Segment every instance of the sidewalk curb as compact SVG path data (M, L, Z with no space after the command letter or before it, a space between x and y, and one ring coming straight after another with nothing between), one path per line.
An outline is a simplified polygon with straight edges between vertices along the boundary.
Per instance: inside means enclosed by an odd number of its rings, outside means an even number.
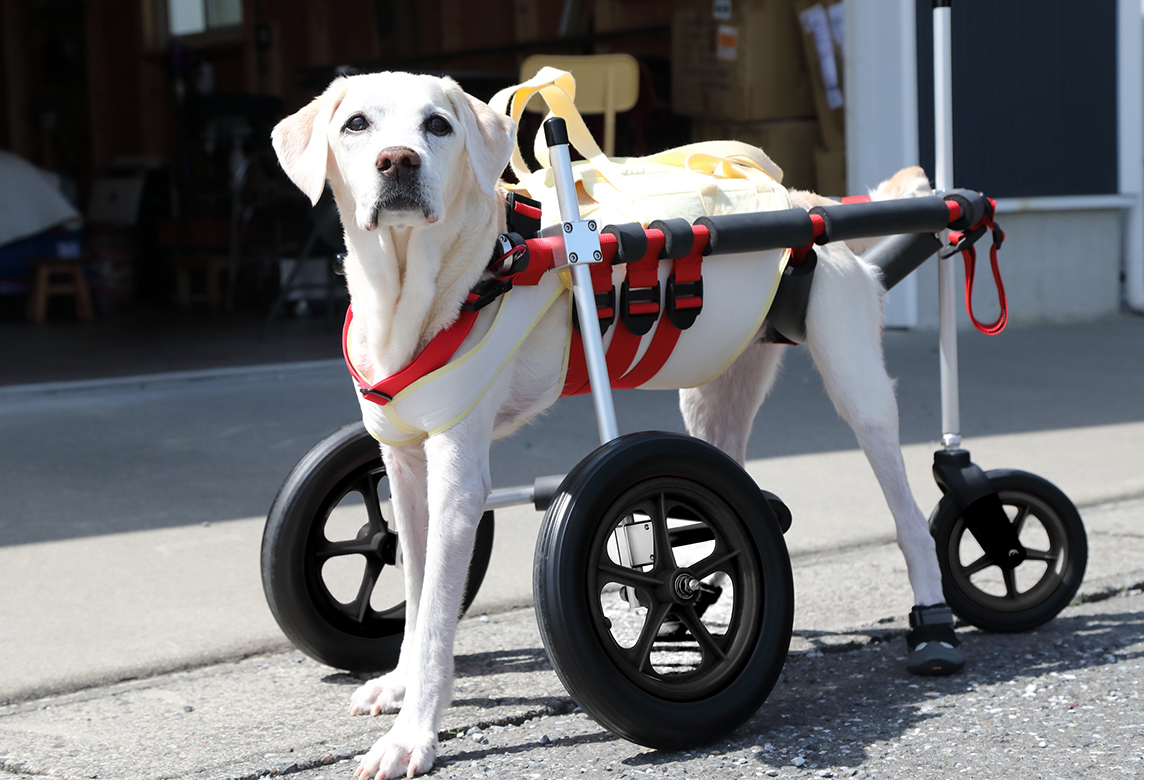
M274 374L309 372L331 370L345 370L344 360L334 359L228 367L104 378L98 379L24 384L0 386L0 399L32 395L63 395L75 393L133 388L142 389L161 386L242 378L258 378Z

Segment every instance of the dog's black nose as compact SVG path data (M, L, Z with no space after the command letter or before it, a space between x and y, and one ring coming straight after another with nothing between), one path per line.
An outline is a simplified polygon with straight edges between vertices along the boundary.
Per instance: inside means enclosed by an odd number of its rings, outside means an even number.
M397 146L384 149L379 153L376 163L377 168L382 175L388 178L406 178L416 174L420 165L420 157L415 151L407 147Z

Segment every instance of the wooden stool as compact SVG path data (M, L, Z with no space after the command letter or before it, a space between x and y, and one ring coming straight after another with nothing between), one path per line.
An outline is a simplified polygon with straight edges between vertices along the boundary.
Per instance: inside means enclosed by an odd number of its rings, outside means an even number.
M29 321L40 324L45 322L48 297L52 295L73 295L77 318L84 322L91 322L93 318L92 304L83 270L83 261L79 258L33 257L26 260L35 269L29 292L26 317ZM53 275L66 275L66 279L53 280Z

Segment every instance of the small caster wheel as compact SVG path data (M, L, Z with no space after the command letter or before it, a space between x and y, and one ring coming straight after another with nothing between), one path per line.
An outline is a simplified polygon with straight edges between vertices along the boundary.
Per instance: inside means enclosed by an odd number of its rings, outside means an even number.
M975 539L954 497L945 494L930 518L930 529L935 539L946 601L957 616L986 631L1015 632L1031 630L1051 620L1073 599L1086 571L1088 548L1085 530L1077 509L1062 491L1037 475L1015 470L995 470L985 473L1025 553L1018 565L997 565Z
M748 721L771 693L786 659L793 623L793 574L777 514L748 474L721 451L692 437L645 431L621 437L595 450L565 478L542 523L535 556L534 589L537 619L552 665L572 697L606 728L631 741L654 748L681 749L716 740Z
M404 581L397 560L397 537L382 512L390 497L379 447L360 422L346 426L317 444L289 474L274 500L264 529L261 554L262 584L273 616L290 641L307 655L324 664L349 671L380 671L396 667L405 624ZM490 559L495 517L489 510L479 523L462 605L466 612L482 583Z

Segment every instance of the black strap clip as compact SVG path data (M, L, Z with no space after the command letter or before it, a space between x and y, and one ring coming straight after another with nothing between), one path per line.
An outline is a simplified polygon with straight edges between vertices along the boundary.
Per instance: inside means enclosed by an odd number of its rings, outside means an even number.
M940 253L940 257L946 258L967 250L971 248L987 231L987 226L981 224L976 229L963 232L961 240L951 246L943 248ZM1000 231L1001 241L1002 244L1002 231Z
M529 256L525 239L517 232L508 232L498 236L487 269L489 273L502 276L519 273L527 269Z
M615 320L616 301L615 296L615 290L611 288L606 291L596 291L594 295L601 335L604 335ZM580 329L577 307L574 305L572 309L572 320L574 328L579 331Z
M511 279L504 279L491 278L479 281L471 290L466 301L461 308L470 311L479 311L512 289L513 283Z
M657 282L653 287L643 288L630 288L628 279L623 281L621 292L620 317L629 332L634 335L641 336L649 332L661 313L661 286ZM653 311L631 312L631 304L653 304Z
M666 309L667 315L674 326L680 330L686 330L692 326L703 307L703 281L701 277L693 282L676 282L673 274L667 279L666 290ZM678 302L693 298L698 300L698 306L678 308Z
M534 238L539 236L541 226L540 221L541 203L512 191L506 195L507 206L506 215L507 230L518 234L524 239ZM520 204L522 208L519 212L516 208L516 204ZM530 214L533 210L537 213L534 217Z

